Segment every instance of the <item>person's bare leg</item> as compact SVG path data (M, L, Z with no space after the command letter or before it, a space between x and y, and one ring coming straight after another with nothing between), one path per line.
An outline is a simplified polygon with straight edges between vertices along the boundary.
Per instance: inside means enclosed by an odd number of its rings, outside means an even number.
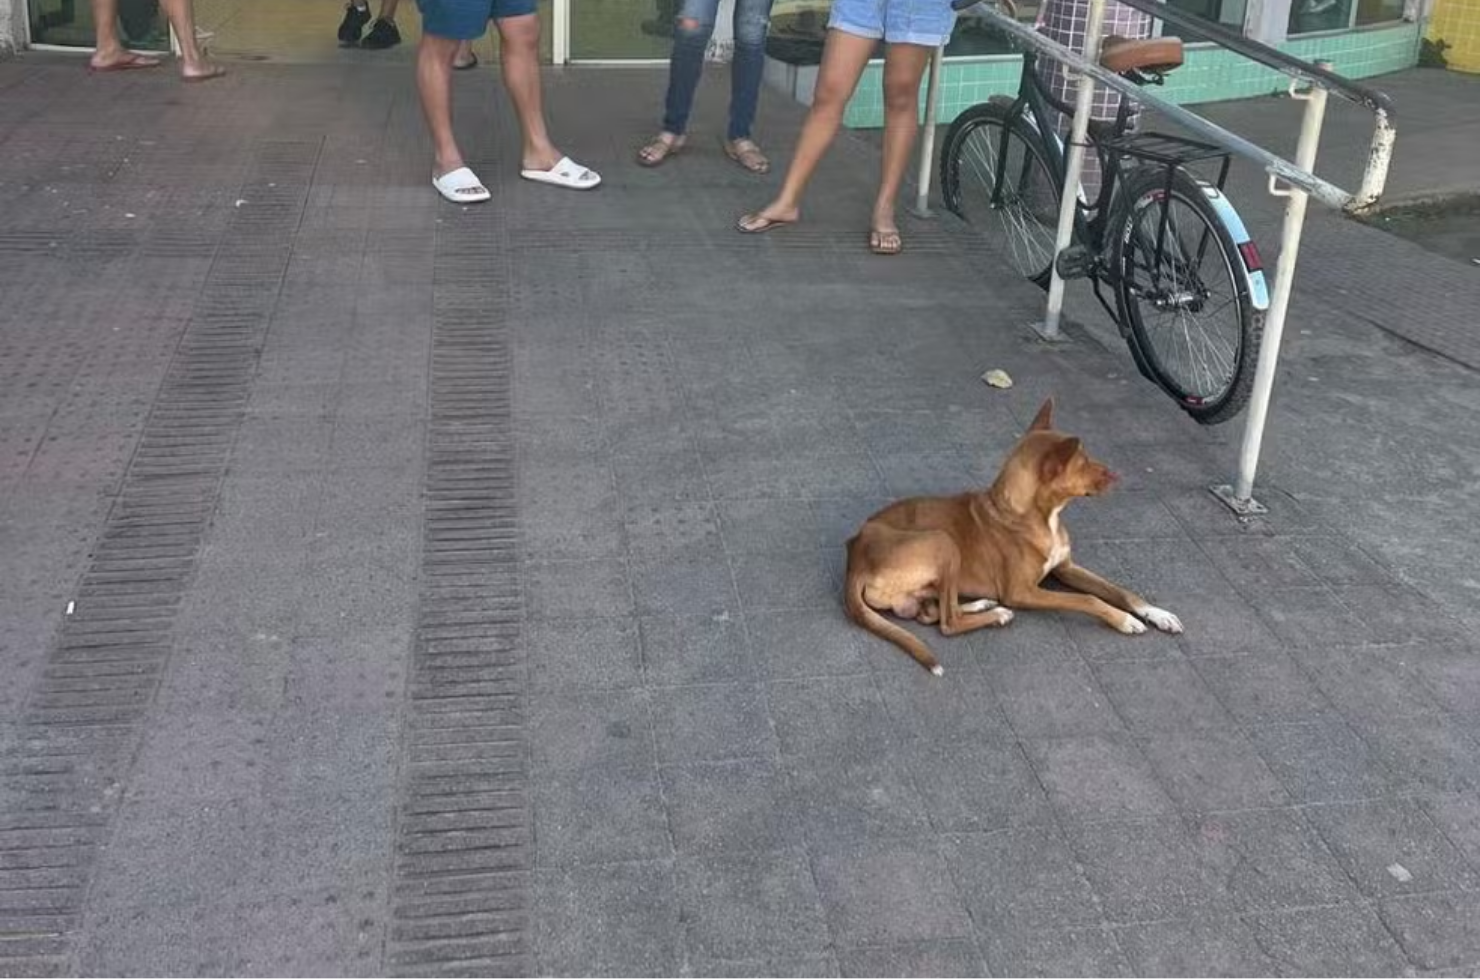
M841 125L843 114L877 42L831 28L828 33L813 100L780 192L769 205L740 219L740 226L746 230L759 230L772 223L786 223L798 220L803 192Z
M459 41L454 58L454 67L459 68L467 68L477 63L477 59L472 49L472 41Z
M89 61L91 68L105 69L131 60L141 66L156 66L160 63L159 59L133 55L123 45L118 32L118 0L92 0L92 11L95 28L95 50Z
M910 44L892 44L887 46L883 82L885 114L885 126L881 180L871 220L871 245L875 250L890 253L900 251L899 229L896 220L897 198L919 128L919 89L924 70L933 51L929 47Z
M540 38L540 25L538 15L533 13L497 20L501 41L501 66L503 82L513 104L521 129L523 141L521 165L523 169L549 170L564 156L551 141L543 111L538 47Z
M181 75L187 79L209 78L224 74L223 70L211 64L203 55L198 46L194 23L193 0L160 0L160 6L172 26L180 49Z
M395 14L401 0L381 0L379 8L378 18L393 22L395 18Z
M451 83L452 62L460 42L455 39L423 34L418 46L416 71L417 85L424 115L432 140L434 152L434 176L439 177L465 165L454 135L452 126Z

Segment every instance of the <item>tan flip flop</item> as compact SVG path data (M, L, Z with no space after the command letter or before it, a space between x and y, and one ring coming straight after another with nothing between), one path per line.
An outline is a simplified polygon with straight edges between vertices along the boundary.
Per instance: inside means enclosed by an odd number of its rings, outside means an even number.
M676 136L660 133L641 147L637 154L637 161L641 166L652 168L662 165L667 159L680 153L684 147L686 140L685 136Z
M769 173L770 163L755 142L748 138L733 140L725 140L723 145L727 156L748 171L757 175Z

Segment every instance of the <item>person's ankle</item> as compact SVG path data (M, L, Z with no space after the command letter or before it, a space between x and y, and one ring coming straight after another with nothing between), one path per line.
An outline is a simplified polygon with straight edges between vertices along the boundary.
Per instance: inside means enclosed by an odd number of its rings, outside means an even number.
M523 151L523 159L527 165L533 165L545 168L551 167L561 159L563 155L553 144L547 144L540 146L526 144Z

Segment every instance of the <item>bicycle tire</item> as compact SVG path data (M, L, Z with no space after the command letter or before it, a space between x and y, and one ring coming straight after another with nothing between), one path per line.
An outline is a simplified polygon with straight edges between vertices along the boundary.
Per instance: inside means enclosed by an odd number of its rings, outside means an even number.
M966 110L950 124L943 142L940 164L940 183L946 208L979 230L991 245L1005 245L1007 259L1022 276L1046 289L1050 280L1056 244L1060 180L1055 180L1039 133L1021 118L1009 124L1007 108L991 103L981 103ZM998 209L990 205L1001 141L1007 140L1006 172L1019 172L1018 188L1003 188L1004 202Z
M1237 415L1248 402L1263 331L1263 313L1254 307L1243 254L1197 181L1179 169L1168 187L1165 169L1135 168L1125 174L1118 214L1111 226L1110 268L1114 270L1118 317L1130 350L1142 374L1169 394L1190 417L1204 425L1219 424ZM1200 312L1214 302L1213 313L1228 311L1222 344L1203 327L1190 323L1186 311ZM1155 264L1155 237L1164 198L1169 213L1161 260ZM1203 354L1201 368L1183 366L1178 346L1184 347L1189 361ZM1193 226L1196 239L1189 251L1184 225ZM1224 294L1214 294L1210 282L1222 287Z

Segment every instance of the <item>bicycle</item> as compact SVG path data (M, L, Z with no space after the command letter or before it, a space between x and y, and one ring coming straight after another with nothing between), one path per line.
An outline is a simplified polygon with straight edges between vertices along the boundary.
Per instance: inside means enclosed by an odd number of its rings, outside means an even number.
M1073 107L1055 98L1038 76L1036 52L1026 49L1017 97L995 96L962 112L947 129L939 162L944 206L984 234L1005 244L1008 259L1018 273L1046 289L1055 267L1063 279L1091 278L1096 299L1116 323L1141 374L1171 396L1190 417L1209 426L1237 416L1249 398L1269 295L1259 252L1224 191L1231 155L1217 146L1173 135L1131 129L1131 100L1122 98L1115 120L1090 122L1089 147L1099 160L1102 179L1094 202L1079 188L1071 246L1055 256L1060 195L1065 181L1065 146L1048 108L1072 119ZM1109 37L1102 46L1101 65L1139 85L1158 84L1182 62L1182 41L1172 37L1135 40ZM1186 167L1218 162L1217 181L1204 180ZM989 0L953 0L960 13ZM1113 309L1101 287L1114 291Z

